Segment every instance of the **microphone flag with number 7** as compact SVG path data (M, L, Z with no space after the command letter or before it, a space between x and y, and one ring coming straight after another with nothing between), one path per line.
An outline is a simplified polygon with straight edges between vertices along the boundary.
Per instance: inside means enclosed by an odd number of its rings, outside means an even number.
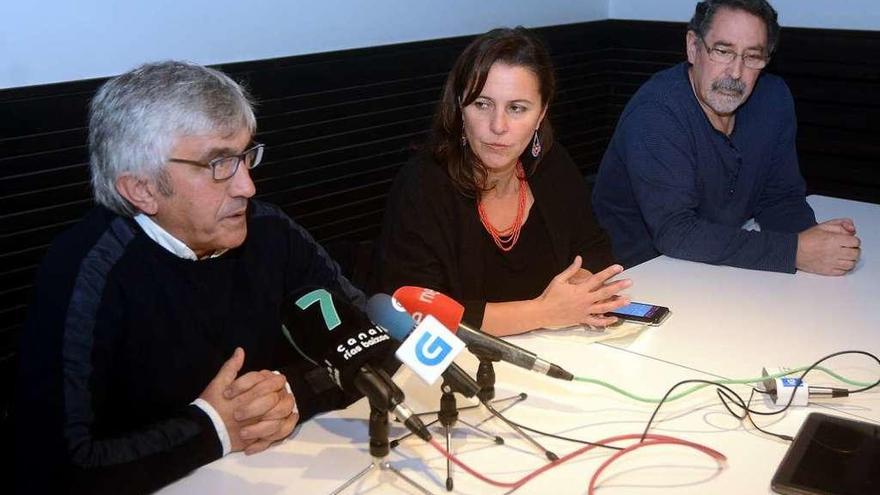
M290 293L282 303L281 312L282 330L293 347L301 354L317 366L326 366L338 386L348 392L358 391L367 397L371 405L394 414L407 428L425 441L431 438L430 433L422 422L404 402L404 394L383 369L381 365L390 355L395 346L388 333L380 327L372 324L363 312L345 299L324 288L306 287Z
M316 365L328 368L337 385L346 390L351 389L354 377L363 365L371 363L379 365L392 354L394 344L385 330L369 321L365 314L344 298L332 293L328 289L317 287L306 287L288 294L283 302L281 311L282 331L297 351Z

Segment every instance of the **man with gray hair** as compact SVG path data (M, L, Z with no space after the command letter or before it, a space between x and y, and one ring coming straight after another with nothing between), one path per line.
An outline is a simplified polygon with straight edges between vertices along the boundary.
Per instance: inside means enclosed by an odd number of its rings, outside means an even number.
M257 125L248 94L222 72L185 62L150 63L110 80L98 92L91 104L89 135L91 177L97 208L52 244L41 267L20 348L20 370L16 408L20 490L35 493L78 492L132 493L152 491L229 452L256 453L289 436L297 423L321 411L342 407L353 400L332 383L325 370L301 358L283 338L279 310L285 294L305 286L329 287L362 307L365 296L341 275L339 267L307 233L277 208L250 199L256 193L250 170L261 164L264 146L252 141Z
M616 260L629 267L662 254L693 261L791 273L800 270L827 275L842 275L853 269L859 257L859 242L852 219L835 219L818 224L805 198L805 183L800 173L795 145L796 123L793 98L784 82L778 76L762 73L777 45L780 30L776 12L766 0L706 0L698 3L686 35L687 62L657 73L640 88L625 107L599 169L593 196L594 211L601 225L609 232Z

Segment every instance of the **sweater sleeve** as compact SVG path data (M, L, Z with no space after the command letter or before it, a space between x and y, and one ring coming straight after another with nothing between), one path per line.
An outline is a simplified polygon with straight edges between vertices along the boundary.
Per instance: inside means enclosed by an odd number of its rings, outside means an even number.
M422 168L432 165L413 160L399 172L391 191L384 216L382 233L378 242L374 273L373 290L391 294L400 287L409 285L433 289L454 297L451 280L454 274L450 272L449 261L453 256L447 247L453 242L450 224L454 221L441 213L440 208L449 201L442 196L446 191L430 180L427 174L422 174Z
M690 151L689 134L668 109L656 104L644 104L625 117L620 126L625 140L623 148L628 173L639 208L658 251L669 256L693 261L772 271L795 272L796 234L768 231L747 231L740 228L712 222L698 215L699 197L694 156Z
M778 98L780 121L779 138L773 150L768 177L757 203L755 211L755 218L763 230L792 233L798 233L816 224L814 212L805 200L806 186L800 172L795 142L797 128L793 97L784 82L780 81L783 92Z
M144 429L112 437L84 439L73 453L71 469L72 492L93 494L150 493L186 475L195 469L220 457L221 447L212 423L205 413L193 405ZM141 452L141 448L154 451L151 453Z
M553 146L553 154L557 157L553 166L559 170L554 176L552 187L561 197L561 214L566 216L565 224L571 228L571 240L570 259L562 260L565 266L572 262L574 255L581 255L583 267L594 273L602 270L615 263L608 236L599 225L592 210L588 185L567 151L559 143Z
M344 277L339 266L305 229L285 215L278 212L286 220L288 232L288 259L286 267L286 289L288 293L301 287L314 286L328 288L346 298L356 307L363 310L367 301L364 293ZM286 376L296 401L301 421L305 421L317 414L346 407L361 397L359 393L340 389L335 382L326 368L310 361L304 360L293 350L288 348L282 361L290 363L278 370ZM394 373L400 364L396 359L391 348L387 355L380 356L380 366L390 374Z
M85 264L89 272L77 277L72 263L55 263L51 251L37 278L37 287L22 340L16 419L20 486L31 492L118 493L147 493L155 490L220 457L221 447L213 426L207 415L195 406L183 404L179 409L149 423L121 428L113 425L126 424L124 419L108 417L105 406L111 403L107 386L112 379L112 368L108 362L114 352L114 342L101 337L103 327L120 324L118 310L108 311L106 305L115 303L105 292L100 260Z
M301 226L278 210L278 214L286 221L288 245L285 279L288 292L304 286L318 286L332 289L340 293L358 308L363 309L366 304L366 296L361 290L353 285L342 273L340 266L314 238Z

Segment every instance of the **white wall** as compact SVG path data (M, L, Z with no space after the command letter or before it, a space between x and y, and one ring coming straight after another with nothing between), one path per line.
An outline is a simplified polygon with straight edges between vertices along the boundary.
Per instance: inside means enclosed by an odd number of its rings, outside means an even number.
M267 0L0 0L0 88L14 87L116 75L146 61L174 58L209 64L262 59L480 33L497 26L521 24L530 27L575 23L608 18L674 21L687 21L697 0ZM880 30L880 0L772 0L784 26Z
M880 30L880 0L770 0L779 15L781 26L841 29L870 30ZM687 22L693 14L696 0L610 0L609 17L615 19L631 19Z
M608 18L609 0L292 0L128 0L0 0L0 88L23 86L114 75L147 61L174 58L206 64L253 60L479 33L498 26L519 24L529 27L574 23Z

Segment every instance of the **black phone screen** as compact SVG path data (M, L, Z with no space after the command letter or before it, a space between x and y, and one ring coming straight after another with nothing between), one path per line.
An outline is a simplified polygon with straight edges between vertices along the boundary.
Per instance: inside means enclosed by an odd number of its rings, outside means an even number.
M781 493L844 495L880 494L880 425L816 413L811 413L794 440L773 479L773 488Z

